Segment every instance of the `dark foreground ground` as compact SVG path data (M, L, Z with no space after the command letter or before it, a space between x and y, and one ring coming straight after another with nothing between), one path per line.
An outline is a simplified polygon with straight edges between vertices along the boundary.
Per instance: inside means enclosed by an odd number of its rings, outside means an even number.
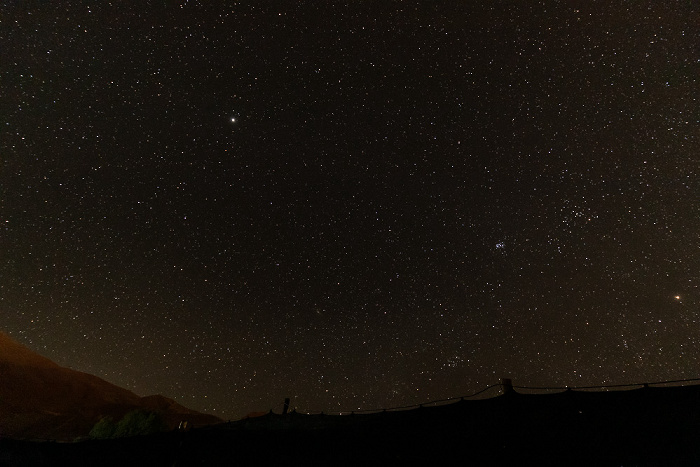
M257 465L399 465L420 463L427 465L659 465L700 465L700 386L672 388L648 388L631 391L596 393L571 391L549 395L523 395L512 392L494 399L460 402L446 406L416 409L411 411L339 416L290 414L266 416L187 432L175 432L146 437L107 441L92 441L70 444L0 440L0 466L45 466L68 465L124 466Z

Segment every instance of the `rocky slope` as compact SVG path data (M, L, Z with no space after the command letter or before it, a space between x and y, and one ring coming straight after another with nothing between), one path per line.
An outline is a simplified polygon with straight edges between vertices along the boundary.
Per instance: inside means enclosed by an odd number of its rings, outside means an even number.
M217 423L220 419L188 409L163 396L140 397L132 392L119 387L92 375L62 367L13 340L5 334L0 333L0 436L16 438L70 440L87 435L94 424L105 415L118 419L131 410L141 409L159 412L170 427L174 428L185 419L191 425L199 426Z

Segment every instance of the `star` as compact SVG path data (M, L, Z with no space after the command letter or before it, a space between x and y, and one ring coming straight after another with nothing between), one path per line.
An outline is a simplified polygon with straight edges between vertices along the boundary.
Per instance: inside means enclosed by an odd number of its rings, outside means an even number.
M16 335L58 361L139 391L185 398L195 410L215 409L230 418L280 407L279 380L300 410L371 409L425 402L478 392L507 375L525 385L608 384L693 378L693 366L680 364L676 350L682 344L685 363L700 360L693 324L700 299L696 287L700 262L686 247L697 243L697 230L687 216L699 204L688 192L698 167L691 147L692 91L677 64L696 62L693 34L679 34L687 21L659 2L625 12L625 23L637 33L618 30L616 9L596 10L597 21L583 21L584 5L576 17L567 2L551 2L534 17L522 2L494 11L483 1L467 13L437 6L418 13L378 2L346 2L340 7L323 7L329 19L321 25L308 25L309 8L288 9L272 22L255 2L241 2L236 9L189 8L168 10L156 39L135 47L129 29L94 28L68 54L25 46L43 20L32 14L18 18L17 33L3 41L3 51L20 65L3 71L12 111L2 113L4 167L0 189L0 233L6 253L0 266L1 331ZM51 44L71 43L86 25L112 14L107 2L94 2L91 13L77 2L64 2L67 12L52 18ZM385 20L360 33L366 18L378 14L426 26L415 36ZM521 28L516 41L503 42L497 29L470 25L506 23ZM408 54L382 54L375 44L410 38ZM287 34L280 48L261 40L301 23L310 34ZM24 66L39 63L52 78L50 87ZM661 351L648 334L655 331L674 340ZM577 17L575 53L571 54L571 30L558 26ZM137 350L154 357L124 363L120 358ZM649 80L661 84L664 92L649 92ZM631 150L645 159L624 164ZM333 383L317 384L322 369ZM104 67L94 64L109 49ZM185 48L177 40L192 32ZM601 66L615 73L600 77Z

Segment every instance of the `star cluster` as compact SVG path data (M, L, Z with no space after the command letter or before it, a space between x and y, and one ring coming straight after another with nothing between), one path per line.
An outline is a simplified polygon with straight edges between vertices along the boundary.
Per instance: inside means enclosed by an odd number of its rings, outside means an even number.
M467 394L507 377L533 385L615 384L697 377L700 225L698 130L699 126L700 10L690 2L619 2L454 2L421 5L408 2L131 2L11 3L1 8L0 217L3 254L0 266L0 329L61 364L89 372L142 394L163 393L190 407L232 418L277 406L288 396L299 410L337 411L390 407Z

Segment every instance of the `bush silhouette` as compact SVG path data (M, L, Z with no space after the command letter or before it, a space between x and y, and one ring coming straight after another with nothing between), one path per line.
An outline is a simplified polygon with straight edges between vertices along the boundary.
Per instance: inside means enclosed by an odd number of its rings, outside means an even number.
M167 429L164 422L158 413L142 410L135 410L128 413L117 423L110 417L105 417L97 422L90 432L89 436L94 439L103 439L118 438L145 435L156 433Z
M94 425L89 434L89 437L95 439L106 439L113 438L116 431L117 426L112 417L103 417Z

